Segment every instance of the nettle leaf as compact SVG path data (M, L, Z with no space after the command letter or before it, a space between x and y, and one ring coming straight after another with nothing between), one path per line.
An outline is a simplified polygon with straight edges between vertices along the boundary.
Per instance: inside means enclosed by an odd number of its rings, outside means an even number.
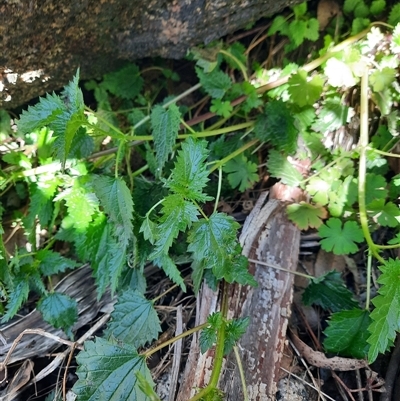
M202 86L207 93L214 99L221 99L225 94L232 86L232 82L229 76L221 71L217 69L212 70L210 73L206 74L201 69L196 67L196 73Z
M358 309L354 309L352 310L346 310L334 313L328 321L329 325L324 331L325 338L324 345L326 352L337 354L346 357L350 357L360 359L364 359L368 353L369 346L367 340L369 335L368 328L371 322L369 311Z
M174 103L166 109L159 105L154 106L151 112L151 120L152 132L154 139L154 143L158 173L160 175L169 155L172 151L176 141L180 125L180 119L181 117L179 109Z
M303 177L299 171L290 163L287 157L283 155L278 151L274 150L270 150L268 157L267 166L269 172L271 176L280 179L282 183L294 187L299 186L303 179Z
M257 173L257 165L246 158L243 153L228 161L223 167L224 172L228 173L228 180L232 188L235 188L239 187L239 191L243 192L247 189L251 188L254 184L254 183L258 181L259 177Z
M184 283L184 281L179 270L176 265L170 257L166 254L161 254L160 256L153 260L153 263L159 267L163 269L166 274L173 282L181 287L182 291L186 292L186 287Z
M113 336L120 341L130 344L137 348L141 347L157 338L158 334L161 330L160 322L152 302L147 300L142 293L128 289L121 294L118 298L118 302L114 305L114 310L111 315L111 321L108 325L106 332L106 336Z
M141 92L143 85L143 79L140 74L139 68L134 64L130 64L117 71L109 73L104 75L103 82L101 83L101 87L104 88L114 95L124 99L133 99Z
M77 301L64 294L54 292L40 299L38 303L37 308L41 313L44 319L45 320L56 328L62 328L67 333L69 337L72 337L72 333L71 329L74 323L77 321L78 317Z
M46 228L52 218L53 210L53 199L60 181L54 177L49 177L49 179L41 181L35 184L30 184L30 202L28 214L24 222L27 229L32 229L37 215L41 225Z
M289 36L293 43L293 48L300 46L303 42L305 38L307 30L307 25L306 21L296 19L289 23Z
M143 233L143 235L144 239L149 241L152 245L156 242L157 236L157 224L150 220L150 219L148 215L147 214L141 225L139 232Z
M114 224L115 234L123 246L127 246L129 242L133 237L133 226L132 222L133 216L133 202L131 194L126 184L122 179L103 176L93 176L93 183L95 192L100 201L102 206L109 217L111 222Z
M51 122L55 120L56 116L64 112L65 106L63 102L60 97L53 93L53 95L47 94L45 98L39 98L39 102L34 106L29 106L27 111L23 110L17 123L18 131L22 133L27 134L33 131L37 128L48 126Z
M77 373L79 379L74 385L72 390L78 397L79 401L97 401L101 400L114 401L152 401L143 392L138 384L136 373L140 372L147 382L154 386L151 376L144 357L139 355L134 347L127 344L119 345L114 344L101 338L96 338L96 341L85 341L85 350L79 353L77 357L78 366Z
M250 321L248 317L242 318L234 319L229 322L226 327L225 339L224 350L224 354L226 355L230 352L237 341L244 335L246 331Z
M174 168L170 177L165 186L175 193L180 195L186 199L196 201L204 202L213 199L202 192L209 180L207 175L209 174L205 161L208 156L207 144L206 140L198 141L190 137L186 141L182 143L182 149L178 153Z
M385 199L378 199L367 205L367 210L372 217L383 227L396 227L399 225L400 217L400 211L398 206L391 202L387 202L385 205Z
M400 260L389 259L380 269L382 273L378 279L378 283L382 285L379 290L379 294L372 301L375 307L371 314L372 322L368 329L371 336L367 340L370 345L368 356L368 360L372 363L376 358L379 353L384 353L393 343L396 337L396 332L400 331L400 286L398 285L400 272Z
M194 262L191 268L201 270L194 273L195 275L200 277L205 269L212 269L213 274L218 281L223 278L228 282L232 282L237 279L243 280L242 284L255 284L254 278L248 273L246 260L240 258L241 249L237 239L237 231L239 227L238 223L231 217L223 213L214 213L207 219L202 219L192 225L193 227L188 236L188 251L192 253Z
M353 293L346 288L339 272L335 271L331 271L320 277L312 279L310 284L304 291L302 299L305 305L317 305L326 310L330 310L333 312L338 312L344 310L348 310L359 307L358 306L357 302L353 300Z
M13 279L13 289L10 288L8 302L7 301L6 311L5 315L1 318L1 323L5 323L13 317L14 317L24 302L27 300L29 292L29 282L27 277L17 277Z
M337 218L330 218L325 224L319 228L319 235L323 238L320 242L323 249L329 252L332 251L337 255L353 253L358 251L357 243L363 242L364 238L362 230L357 222L353 221L346 221L342 227L342 221Z
M288 82L289 86L288 90L291 96L292 101L299 106L302 107L309 105L312 105L319 99L322 92L324 81L319 75L315 75L309 79L307 75L307 72L303 70L299 70L296 74L292 75Z
M221 312L215 312L207 317L207 322L210 324L206 328L202 330L199 339L200 349L203 354L209 349L213 346L216 341L217 337L217 331L225 324L222 316Z
M186 201L180 194L174 194L166 197L163 203L162 213L159 226L158 224L157 240L155 244L155 249L150 256L150 259L154 259L162 254L167 254L169 249L172 244L174 239L178 236L179 232L184 232L187 228L191 226L192 222L197 221L199 212L196 206L192 202Z
M288 218L293 221L300 230L306 230L310 228L319 228L323 223L322 219L326 219L328 214L325 208L320 205L313 205L305 202L301 202L297 204L288 205L287 210Z
M324 133L333 131L345 125L348 121L349 112L349 108L341 103L341 99L339 97L335 97L329 99L325 101L316 121L312 126L313 130Z
M258 117L254 127L254 131L257 138L264 142L270 142L275 148L288 154L294 152L296 149L298 132L294 124L294 118L291 111L287 107L286 101L272 100L266 105L264 113Z
M52 250L42 249L37 252L36 255L37 260L40 261L39 265L39 269L42 275L46 276L50 276L57 273L64 272L68 269L72 269L78 266L78 263L70 259L63 257L59 253L51 251Z

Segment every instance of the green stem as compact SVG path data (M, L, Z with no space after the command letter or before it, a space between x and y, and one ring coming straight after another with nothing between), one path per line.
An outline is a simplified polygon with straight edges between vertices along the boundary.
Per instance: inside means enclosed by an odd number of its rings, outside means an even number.
M245 66L234 56L230 53L224 50L220 50L219 53L223 54L230 58L237 64L241 71L245 80L245 81L249 81Z
M365 308L368 312L369 310L370 301L371 293L370 295L372 269L372 256L370 251L368 252L367 265L367 280L366 287L367 289L366 300Z
M216 213L218 208L219 199L221 194L222 184L222 167L219 167L218 172L218 186L217 193L214 205L214 213Z
M221 371L223 363L224 352L225 348L226 326L226 320L228 312L228 284L224 281L222 291L221 312L223 319L224 323L218 331L217 337L217 341L214 358L214 364L209 383L207 387L203 388L200 392L190 399L190 401L197 401L204 397L213 390L217 388L217 386Z
M372 255L378 259L383 264L384 260L379 254L376 246L373 241L369 231L367 214L366 209L366 192L365 194L366 184L367 156L366 153L369 138L368 137L368 68L365 68L364 74L361 78L361 90L360 113L360 153L359 162L358 185L358 191L359 213L362 230L370 251Z
M118 176L118 170L119 162L121 155L123 145L122 142L120 142L117 153L115 163L115 177L117 180Z
M241 360L239 352L238 347L237 345L234 345L233 348L235 355L236 360L242 385L243 391L244 401L249 401L247 390L247 388L245 378L242 361Z
M146 358L148 358L155 353L169 345L194 333L203 329L204 329L209 326L208 322L202 324L184 332L179 335L174 337L169 340L164 342L158 346L142 353L140 354Z

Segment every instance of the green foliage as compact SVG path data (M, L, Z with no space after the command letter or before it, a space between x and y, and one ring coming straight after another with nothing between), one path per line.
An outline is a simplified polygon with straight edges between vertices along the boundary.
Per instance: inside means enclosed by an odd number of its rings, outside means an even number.
M310 228L319 228L323 223L322 219L327 218L327 213L326 209L320 206L316 206L309 204L305 202L300 202L302 203L288 205L287 212L289 219L293 221L297 226L300 230L306 230Z
M289 92L294 103L301 107L309 105L312 105L319 99L323 89L323 80L320 76L316 75L309 80L307 76L307 72L303 70L299 70L297 73L292 75L288 82L289 84Z
M275 150L271 150L269 153L267 165L270 173L272 177L280 178L282 183L289 185L294 187L299 185L302 181L303 177L298 171L290 162L287 157L283 155L279 152Z
M132 345L136 348L142 347L148 342L157 338L161 328L157 314L152 303L145 298L142 294L137 291L129 290L123 293L119 298L111 315L111 321L108 326L105 335L108 337L112 336L118 340Z
M39 302L37 308L42 314L44 319L55 327L57 328L61 328L72 338L72 333L71 328L76 321L78 316L77 304L76 300L71 298L67 295L55 292L43 297Z
M212 98L217 99L221 99L225 94L232 86L232 82L229 76L219 70L215 69L207 74L203 72L200 68L196 68L196 72L201 84L204 89Z
M358 248L356 244L362 242L364 239L363 233L357 222L353 221L347 221L343 224L338 218L330 218L325 224L319 228L319 234L322 238L321 243L322 248L327 251L332 251L337 255L353 253L357 252Z
M350 357L360 359L364 359L368 353L369 346L367 342L368 334L368 327L371 321L369 311L358 309L352 309L333 313L329 321L329 326L323 331L326 337L324 341L324 347L327 352L338 354L345 357Z
M305 290L302 298L305 305L317 305L324 309L334 312L356 308L359 305L353 299L353 294L345 286L339 272L331 271L320 277L311 280L310 285Z
M269 142L278 150L288 154L293 153L296 147L298 132L294 124L294 119L291 112L284 101L269 101L266 106L263 114L258 117L254 127L254 130L257 138L264 142Z
M396 333L400 331L400 287L398 284L398 279L400 272L400 260L388 259L380 269L382 273L378 280L381 285L378 296L373 299L373 303L375 307L371 314L371 318L372 322L368 329L370 334L368 341L370 348L368 354L368 360L371 362L375 360L378 354L386 352L389 347L392 346L396 336Z
M249 160L242 154L228 161L223 168L224 172L228 173L227 177L230 184L233 188L239 187L239 191L243 192L244 191L249 188L251 188L258 179L257 169L257 165Z
M166 109L158 105L152 109L151 118L151 122L153 133L158 173L160 175L169 155L172 151L176 140L180 124L180 113L178 107L173 104Z
M89 341L85 342L85 350L78 355L77 359L79 366L77 370L78 380L74 385L73 391L81 401L92 401L102 399L109 401L118 401L122 400L137 401L143 401L150 400L136 384L138 380L136 375L139 371L148 383L154 386L149 369L147 367L145 358L137 353L135 348L126 344L122 345L114 344L101 338L96 338L96 341Z

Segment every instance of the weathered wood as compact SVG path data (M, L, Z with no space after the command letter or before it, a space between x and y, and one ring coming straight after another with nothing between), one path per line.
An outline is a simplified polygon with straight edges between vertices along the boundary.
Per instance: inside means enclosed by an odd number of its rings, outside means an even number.
M250 317L249 329L239 342L239 346L248 392L249 399L255 401L265 401L274 400L280 375L280 363L286 338L286 331L290 314L292 299L293 274L268 266L252 263L250 269L259 285L255 288L238 285L231 286L230 291L229 318ZM240 240L243 246L243 254L253 259L293 271L297 268L298 253L300 240L300 232L286 217L285 204L277 200L266 201L267 197L266 193L261 196L252 212L245 222ZM213 350L200 357L197 353L199 348L194 339L188 364L187 371L192 373L189 380L186 374L182 387L185 395L177 399L181 401L186 400L195 393L197 389L207 384L204 373L196 375L192 372L211 372ZM225 393L226 400L244 400L237 362L232 352L225 361L224 370L218 387Z
M123 60L133 60L145 57L160 56L170 58L182 58L190 47L202 43L206 43L235 31L264 16L272 15L287 6L303 0L228 0L173 0L169 1L157 0L99 0L71 0L67 2L52 0L7 0L0 5L0 39L1 43L0 68L0 108L13 108L39 95L62 87L71 79L79 65L81 69L81 76L86 79L100 76L114 68Z

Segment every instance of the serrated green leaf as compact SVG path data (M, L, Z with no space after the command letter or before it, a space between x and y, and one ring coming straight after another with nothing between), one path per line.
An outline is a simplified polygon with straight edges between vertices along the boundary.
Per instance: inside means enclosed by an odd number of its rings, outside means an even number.
M154 144L158 171L156 172L160 175L169 155L172 151L176 141L180 124L180 119L181 117L179 109L174 103L166 109L159 105L154 106L151 112L151 120L152 132L154 139Z
M257 165L249 160L242 154L228 161L223 167L224 172L228 173L228 180L232 188L236 188L239 187L239 191L243 192L247 189L252 187L254 183L258 181L259 177L257 173Z
M292 42L294 48L300 46L303 42L305 38L307 30L307 22L302 20L293 20L289 25L289 36Z
M400 272L400 260L389 259L380 269L382 273L378 279L380 285L379 294L372 301L375 307L371 314L372 323L369 327L370 336L367 341L370 345L368 356L369 363L372 363L380 353L386 352L389 346L392 346L396 336L396 332L400 331L400 287L398 284Z
M295 187L299 185L303 179L301 173L288 161L287 157L283 155L279 152L275 150L270 150L267 164L268 170L272 177L275 177L281 180L282 183L291 186Z
M215 343L217 339L217 333L215 329L211 326L209 326L202 330L200 334L199 342L200 348L201 353L203 354L208 350L212 348L212 347Z
M207 74L203 72L200 68L196 68L196 73L204 90L214 99L221 99L225 95L226 91L230 89L232 85L232 81L228 75L217 69L212 70L211 72Z
M315 123L312 127L313 130L323 133L333 131L345 125L346 125L349 113L349 108L341 103L341 99L339 97L335 97L329 99L324 102L322 109L319 114Z
M78 312L76 300L64 294L54 292L47 295L40 299L38 303L37 308L41 313L44 319L45 320L56 328L62 328L67 333L69 337L72 337L72 331L71 331L73 324L78 320Z
M276 100L272 100L266 105L264 113L258 117L254 127L254 131L257 138L264 142L270 142L276 149L289 154L295 151L297 144L297 140L298 132L294 124L294 117L287 107L286 102Z
M1 318L1 323L5 323L13 317L14 317L24 302L27 300L29 292L29 283L27 277L17 277L13 279L13 288L9 292L9 297L6 308L6 314Z
M141 92L143 85L143 79L140 74L139 68L134 64L130 64L117 71L110 73L104 75L103 82L101 83L101 87L104 88L114 95L124 99L133 99Z
M159 319L155 310L152 302L148 301L140 292L129 289L120 295L111 315L111 321L108 325L106 332L106 336L113 336L120 341L130 344L137 348L141 347L157 338L158 334L161 330Z
M369 337L368 328L371 322L369 311L358 309L354 309L352 310L346 310L334 313L328 321L329 325L324 331L325 338L324 343L324 347L327 352L338 354L342 356L360 359L364 359L368 353L369 346L366 339Z
M204 162L208 156L207 143L206 141L197 141L192 138L188 138L185 142L182 143L182 148L178 153L177 159L173 170L171 176L165 185L168 188L173 192L180 195L186 199L202 202L213 199L202 192L208 181L208 172L206 164Z
M288 205L287 210L288 218L293 221L300 230L306 230L310 228L319 228L323 223L322 219L324 219L327 217L327 213L326 209L319 205L313 205L305 202L301 202L297 204Z
M353 12L355 8L362 0L345 0L343 7L343 10L346 14L349 13Z
M157 240L155 244L155 249L150 256L150 260L158 257L162 254L167 254L169 249L172 244L174 239L178 236L179 232L184 232L193 222L197 221L199 212L196 206L192 202L186 201L180 194L174 194L166 197L163 203L162 216L160 219L160 224L158 225Z
M186 292L186 287L183 279L180 272L177 267L176 265L170 257L166 254L160 254L158 257L153 260L153 263L159 267L163 269L166 274L173 282L181 287L182 291Z
M333 312L339 312L339 311L352 309L358 307L357 302L353 300L353 294L345 286L339 272L335 271L331 271L318 278L312 279L310 284L304 291L302 299L305 305L310 305L315 304L326 310L330 310Z
M233 106L231 105L230 101L223 101L220 99L212 99L211 104L210 111L215 114L221 116L225 118L228 118L231 114L233 110Z
M397 24L394 29L392 33L392 40L390 46L391 52L395 54L396 54L400 53L400 24Z
M283 34L287 34L288 30L288 26L286 18L280 15L279 15L274 18L274 19L268 31L268 35L272 35L277 32L281 32Z
M113 401L151 401L142 391L138 385L137 377L135 373L140 372L148 383L154 386L145 358L139 355L135 348L126 344L120 345L113 344L101 338L97 338L96 341L85 341L85 350L79 353L77 357L77 361L79 366L77 370L78 380L74 385L72 390L78 397L79 401L98 401L102 400Z
M357 222L353 221L346 221L342 227L342 220L336 218L330 218L324 225L319 228L319 235L323 238L320 242L323 249L329 252L332 251L338 255L358 252L358 247L356 243L361 243L364 239L363 233Z
M152 245L156 242L157 232L157 224L150 220L149 216L146 216L141 225L139 232L143 233L143 235L144 239L149 241Z
M227 325L226 328L224 350L224 354L227 355L232 349L235 344L243 335L246 331L250 321L248 317L240 318L231 320Z
M102 206L113 224L114 233L123 246L127 246L129 242L133 237L133 226L132 222L133 216L133 205L132 196L126 184L122 179L103 176L93 176L93 184L96 194L100 201Z
M39 262L39 269L42 275L46 276L50 276L57 273L64 272L68 269L72 269L78 266L76 262L70 259L66 258L62 256L58 253L47 249L44 249L37 252L36 257Z
M316 41L319 39L319 23L318 19L314 18L310 18L307 22L307 29L305 33L305 38L307 39L315 42Z
M309 80L307 76L307 72L303 70L299 70L296 74L292 75L288 82L289 86L289 92L294 103L301 107L312 105L319 99L322 92L323 86L323 79L319 75L315 75Z
M378 175L371 173L367 173L366 178L365 196L365 200L366 204L369 204L375 200L381 199L385 199L387 197L388 191L386 188L387 187L387 183L384 177L380 175Z
M59 184L59 180L54 177L47 177L47 179L39 181L35 184L31 184L30 189L30 194L31 194L28 214L25 220L25 225L28 229L32 229L37 215L40 223L43 227L47 227L51 219L53 212L53 197Z
M385 199L378 199L367 205L367 210L372 217L377 220L380 225L384 227L396 227L399 225L400 217L400 211L398 206L391 202L385 203Z

